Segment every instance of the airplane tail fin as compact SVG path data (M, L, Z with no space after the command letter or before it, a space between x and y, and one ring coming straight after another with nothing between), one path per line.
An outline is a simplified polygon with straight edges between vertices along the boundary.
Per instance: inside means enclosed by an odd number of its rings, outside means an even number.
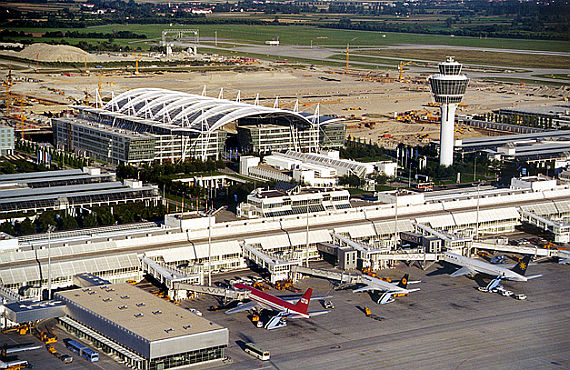
M521 261L514 266L511 270L514 272L524 276L526 272L528 265L530 261L531 257L530 255L526 255Z
M405 274L402 278L398 284L398 286L405 289L406 287L407 289L409 274Z
M296 310L303 313L307 313L308 308L312 293L312 288L309 288L303 295L295 305Z

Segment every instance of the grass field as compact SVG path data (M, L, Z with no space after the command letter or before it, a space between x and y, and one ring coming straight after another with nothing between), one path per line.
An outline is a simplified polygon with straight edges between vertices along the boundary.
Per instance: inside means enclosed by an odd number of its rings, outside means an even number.
M570 42L564 41L531 40L511 39L484 39L469 37L453 37L442 35L437 35L359 31L330 29L299 25L276 26L244 25L203 25L181 24L171 28L196 28L200 30L200 37L213 38L216 30L218 35L218 40L240 40L250 42L262 42L278 37L282 43L296 45L310 45L312 40L313 45L330 46L342 46L348 43L355 46L384 46L398 44L469 46L487 48L499 48L546 51L562 51L567 52L570 48ZM143 34L150 38L160 38L162 29L170 28L166 25L150 25L131 24L127 25L111 25L97 26L81 29L49 29L27 28L9 28L16 31L35 32L43 32L50 31L107 32L126 30Z
M434 61L440 61L445 59L447 55L452 55L463 63L477 64L499 66L519 67L550 68L570 68L570 57L551 55L529 54L468 50L456 50L416 49L393 49L391 50L367 50L357 52L360 54L416 59Z
M544 74L542 75L534 75L532 76L539 77L555 79L561 79L570 80L570 74Z

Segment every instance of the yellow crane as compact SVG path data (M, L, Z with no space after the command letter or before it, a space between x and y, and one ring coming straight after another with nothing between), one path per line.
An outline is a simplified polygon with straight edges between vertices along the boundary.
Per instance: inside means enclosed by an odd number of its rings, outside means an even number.
M136 60L136 66L135 75L138 75L139 73L139 62L142 58L143 57L139 55Z
M349 72L349 44L347 44L346 53L346 74L350 73Z
M399 74L398 80L401 81L403 80L403 70L404 66L408 65L412 63L412 61L405 62L400 61L398 66Z
M116 83L114 81L110 82L102 82L101 78L101 74L99 74L98 86L97 93L99 100L100 98L100 102L101 106L103 104L102 95L102 86L105 85L112 85Z

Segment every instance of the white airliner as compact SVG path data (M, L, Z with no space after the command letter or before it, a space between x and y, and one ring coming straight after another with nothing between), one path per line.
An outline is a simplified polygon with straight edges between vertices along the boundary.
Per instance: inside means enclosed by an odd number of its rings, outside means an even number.
M511 269L500 265L495 265L482 261L462 256L461 255L449 252L444 252L444 261L452 264L461 266L461 268L452 274L451 277L456 277L458 276L482 274L493 276L496 277L487 285L486 289L490 290L498 286L503 279L508 280L525 282L525 281L542 276L542 275L525 276L526 271L531 257L527 255Z
M408 294L408 293L420 290L419 288L413 289L407 289L408 283L416 283L420 281L412 282L408 282L409 275L405 274L402 278L398 284L391 283L371 276L366 275L362 275L363 283L367 285L353 291L355 293L367 291L375 291L386 292L379 298L378 303L381 304L385 304L393 302L394 300L393 296L396 296Z
M308 318L328 313L328 310L314 311L308 311L308 307L311 299L312 291L312 287L307 290L300 299L293 299L276 297L244 284L239 283L234 285L235 288L250 291L249 299L252 301L239 305L235 308L229 310L224 313L229 314L255 309L265 309L277 311L277 315L274 316L266 323L265 328L270 330L286 326L285 318L291 319L298 318Z

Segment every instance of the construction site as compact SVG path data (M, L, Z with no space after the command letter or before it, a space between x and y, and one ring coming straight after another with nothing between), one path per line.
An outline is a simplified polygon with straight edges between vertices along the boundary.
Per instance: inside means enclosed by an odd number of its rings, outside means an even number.
M297 104L299 111L313 114L318 105L320 114L343 118L348 137L378 144L387 148L393 148L400 143L411 145L426 144L439 138L439 106L432 100L426 78L429 73L418 73L407 70L409 62L401 62L392 70L377 71L354 67L347 62L346 68L265 61L253 58L225 57L208 54L190 54L186 51L170 53L167 60L179 62L179 66L163 65L159 55L151 53L125 54L115 53L91 54L70 46L32 45L19 52L15 59L2 61L4 96L10 97L2 101L5 122L16 129L17 136L36 135L51 135L50 118L63 114L73 105L101 106L120 93L137 88L160 88L245 102L258 100L260 105L291 109ZM481 78L472 79L463 103L458 106L458 116L481 114L495 109L513 106L524 107L558 102L568 99L569 92L565 87L498 82ZM455 139L471 138L496 134L492 131L460 125L455 128ZM200 67L184 67L190 59L203 62ZM2 58L11 58L10 53L3 52ZM109 61L120 63L115 67L110 66Z

